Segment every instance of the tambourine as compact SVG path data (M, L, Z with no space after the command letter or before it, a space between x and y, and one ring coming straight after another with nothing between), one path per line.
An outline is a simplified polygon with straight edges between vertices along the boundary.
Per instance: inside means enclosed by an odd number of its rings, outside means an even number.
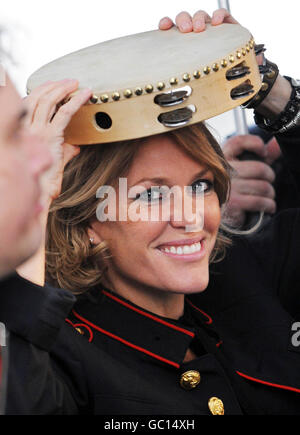
M235 24L223 24L219 26L208 26L207 30L201 33L180 33L176 27L166 31L157 30L128 36L104 42L67 55L44 66L30 77L27 84L28 93L41 84L49 80L53 81L68 78L78 79L81 88L90 87L93 91L93 95L89 102L80 109L72 119L65 132L65 140L72 144L85 145L121 141L154 135L209 119L241 105L252 98L261 88L261 76L257 65L253 38L247 29Z

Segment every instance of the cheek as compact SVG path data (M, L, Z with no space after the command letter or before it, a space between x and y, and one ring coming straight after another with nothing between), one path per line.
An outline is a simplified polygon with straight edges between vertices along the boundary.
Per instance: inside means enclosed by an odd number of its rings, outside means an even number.
M206 199L204 205L204 229L209 233L213 235L217 233L218 232L221 221L221 211L218 198L215 192L214 194Z
M105 241L108 246L111 253L114 258L121 258L124 260L130 256L130 258L134 257L139 258L142 253L145 254L145 250L149 248L154 240L158 238L165 228L165 222L129 222L111 222L99 224L97 232L101 240Z

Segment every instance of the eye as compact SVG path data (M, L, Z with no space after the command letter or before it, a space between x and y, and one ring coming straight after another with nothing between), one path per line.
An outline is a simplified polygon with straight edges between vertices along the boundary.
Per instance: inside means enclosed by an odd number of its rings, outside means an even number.
M189 190L194 194L208 193L214 189L214 185L212 181L207 179L201 179L196 181L191 185Z
M136 200L140 200L144 202L149 202L147 203L155 202L159 201L164 198L164 194L161 188L159 187L150 187L152 188L148 189L141 193L136 196Z

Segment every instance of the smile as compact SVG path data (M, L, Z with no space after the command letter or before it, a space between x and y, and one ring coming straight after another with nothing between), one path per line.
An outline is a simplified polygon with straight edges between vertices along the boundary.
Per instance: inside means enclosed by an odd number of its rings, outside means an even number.
M191 245L187 245L179 246L162 247L161 250L163 252L169 253L177 255L188 255L196 253L201 251L201 242L199 242Z
M177 259L181 259L187 261L196 261L202 259L206 254L206 247L205 238L201 237L191 240L184 240L171 242L163 244L158 247L159 250L163 255Z

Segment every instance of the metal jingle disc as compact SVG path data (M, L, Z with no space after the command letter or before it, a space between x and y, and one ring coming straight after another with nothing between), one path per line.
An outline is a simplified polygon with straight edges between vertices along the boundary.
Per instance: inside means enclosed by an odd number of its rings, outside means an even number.
M259 69L260 74L263 74L264 75L269 73L272 72L272 68L271 68L266 65L261 65L260 64Z
M158 118L159 122L168 127L175 127L183 124L189 122L193 115L193 111L191 109L187 108L182 108L170 112L162 113Z
M251 84L245 83L235 88L231 91L231 95L232 99L237 99L245 97L254 93L253 87Z
M244 77L249 74L250 74L250 68L246 66L240 66L233 68L226 73L226 78L229 80L233 80L238 79Z
M265 52L266 50L265 45L263 44L257 44L259 45L255 45L254 50L255 50L255 54L258 56L260 54Z
M162 107L164 107L172 105L179 104L184 101L184 99L188 96L188 92L186 91L177 91L173 92L160 94L155 97L154 102Z

